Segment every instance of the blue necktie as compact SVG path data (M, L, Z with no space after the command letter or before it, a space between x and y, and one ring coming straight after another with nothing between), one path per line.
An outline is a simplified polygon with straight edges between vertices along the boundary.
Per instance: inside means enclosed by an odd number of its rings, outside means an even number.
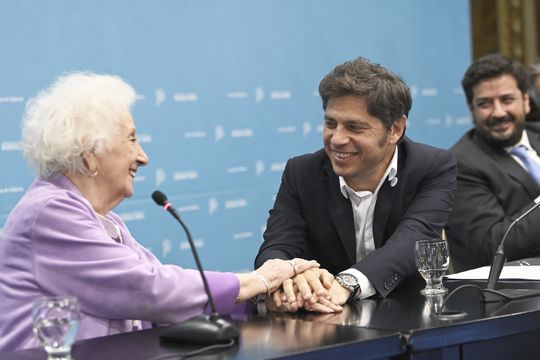
M510 153L518 157L524 164L529 174L533 177L536 182L540 185L540 167L533 159L528 152L526 147L524 145L520 145L511 149Z

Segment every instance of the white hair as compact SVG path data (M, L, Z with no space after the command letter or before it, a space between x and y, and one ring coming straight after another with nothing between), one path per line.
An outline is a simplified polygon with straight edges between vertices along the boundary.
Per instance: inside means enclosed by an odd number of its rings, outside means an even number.
M77 72L58 77L52 85L27 102L22 128L24 155L31 166L35 168L39 175L46 178L69 171L88 174L88 170L83 162L82 155L87 152L98 154L109 149L112 144L112 139L118 130L122 114L130 109L135 100L135 92L133 88L117 76L96 74L85 72Z

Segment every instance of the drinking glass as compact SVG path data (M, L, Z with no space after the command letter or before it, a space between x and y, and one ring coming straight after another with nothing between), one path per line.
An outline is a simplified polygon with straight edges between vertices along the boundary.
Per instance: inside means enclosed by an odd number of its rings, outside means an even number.
M75 340L79 325L80 313L79 303L77 298L69 296L63 296L59 297L43 297L34 301L32 311L33 331L47 352L49 360L62 360L71 359L71 347Z
M424 295L434 295L445 294L448 290L442 285L442 279L448 268L449 264L449 253L447 241L438 239L436 240L420 240L415 243L415 262L418 270L426 282L426 287L420 293Z

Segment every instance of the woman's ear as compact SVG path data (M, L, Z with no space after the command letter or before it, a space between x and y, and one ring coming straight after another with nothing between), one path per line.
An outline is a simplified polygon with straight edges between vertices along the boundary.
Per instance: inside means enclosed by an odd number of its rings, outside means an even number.
M97 160L94 152L92 151L84 151L82 155L83 162L86 167L86 168L92 177L97 176L98 171L97 166Z

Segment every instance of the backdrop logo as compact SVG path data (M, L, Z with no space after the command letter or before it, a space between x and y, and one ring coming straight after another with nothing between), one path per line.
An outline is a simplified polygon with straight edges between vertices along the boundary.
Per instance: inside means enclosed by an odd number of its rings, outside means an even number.
M165 257L172 251L172 244L170 240L168 239L164 239L162 242L162 256Z
M227 93L227 97L231 99L241 99L249 97L247 92L235 91L236 92L231 92Z
M23 150L22 141L7 141L1 143L1 150L4 151L21 151Z
M178 207L177 210L181 213L189 212L198 211L200 210L200 206L197 204L188 204L190 205L186 205Z
M192 180L193 180L198 178L198 172L195 170L192 170L188 171L183 171L175 172L173 177L175 181Z
M231 137L236 138L248 137L252 137L254 133L253 129L249 128L244 128L246 129L235 129L231 130Z
M24 98L19 96L3 96L5 97L0 97L0 103L19 103L24 101Z
M263 88L261 87L257 87L255 90L255 99L256 103L260 103L265 97L265 92Z
M196 248L199 248L204 246L204 240L202 239L194 239L193 242ZM190 250L190 246L188 241L184 241L180 243L180 249L186 251L186 250Z
M156 187L159 187L166 179L166 173L162 168L158 168L155 172L155 179Z
M152 141L152 135L150 134L138 134L138 136L137 136L140 143L151 143Z
M209 215L211 215L218 210L219 206L219 204L216 198L212 197L210 199L209 197L208 203Z
M287 90L275 90L277 91L272 91L270 95L270 98L274 100L287 100L291 99L292 95L291 91Z
M20 193L24 191L24 187L16 186L14 187L8 187L0 188L0 194L16 193Z
M192 132L188 132L184 133L184 137L189 139L192 138L203 138L207 135L205 131L190 131Z
M236 167L231 167L227 168L227 172L230 173L243 173L248 171L248 170L247 166L234 166Z
M124 222L135 221L143 220L145 219L145 215L144 211L134 211L132 212L127 212L119 214L119 215L122 219Z
M286 162L278 162L276 163L272 163L270 167L270 170L273 172L282 172L285 168Z
M255 166L256 176L259 176L264 172L265 168L265 163L261 160L257 160Z
M229 200L225 202L225 208L227 209L231 209L238 208L247 207L248 204L247 199L243 198L238 198L240 199L235 199Z
M142 182L146 181L146 177L143 175L136 175L136 177L134 179L135 182Z
M312 130L312 127L310 122L303 122L303 135L306 136L310 134Z
M196 102L198 99L198 94L194 92L186 92L184 93L175 93L173 97L173 100L176 102Z
M422 96L429 97L433 97L438 95L438 89L436 88L425 88L421 90L421 92Z
M166 100L166 94L164 90L160 88L159 88L155 90L155 106L158 107Z
M242 232L233 234L233 239L236 240L250 238L254 236L254 234L253 232L245 231L247 232Z
M278 133L295 133L296 131L296 127L294 126L284 126L282 127L278 127L277 130Z
M215 142L217 143L221 141L223 139L225 135L225 131L223 127L221 126L217 126L214 128L215 138Z

